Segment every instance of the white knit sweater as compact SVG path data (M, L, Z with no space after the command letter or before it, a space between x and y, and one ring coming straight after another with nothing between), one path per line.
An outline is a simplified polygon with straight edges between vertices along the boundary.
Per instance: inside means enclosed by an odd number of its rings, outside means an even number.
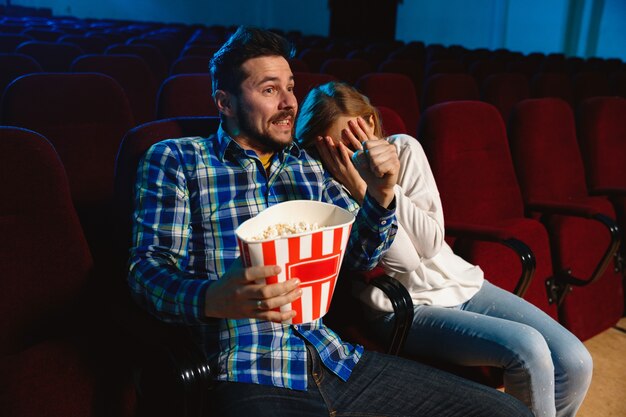
M398 183L395 187L396 213L398 221L398 232L392 245L383 258L381 265L387 274L401 282L408 290L415 304L437 305L447 307L459 305L470 299L480 288L484 279L483 271L455 254L445 240L444 221L440 196L429 164L422 147L416 138L406 135L392 135L387 140L396 146L401 164ZM364 303L376 310L388 312L393 311L390 301L380 289L369 286L365 288L355 288L358 296Z

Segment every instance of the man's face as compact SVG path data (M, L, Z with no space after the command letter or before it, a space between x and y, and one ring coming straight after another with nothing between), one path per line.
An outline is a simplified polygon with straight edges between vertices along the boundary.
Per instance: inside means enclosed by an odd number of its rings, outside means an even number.
M250 59L242 65L242 69L248 76L241 85L241 92L235 99L235 116L238 129L231 133L242 146L265 152L280 150L293 141L294 122L298 107L293 91L294 83L293 76L289 64L283 57L275 56L267 56Z

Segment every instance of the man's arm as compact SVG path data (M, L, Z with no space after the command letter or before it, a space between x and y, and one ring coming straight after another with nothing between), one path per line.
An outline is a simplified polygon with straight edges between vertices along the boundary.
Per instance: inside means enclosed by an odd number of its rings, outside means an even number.
M176 148L165 142L156 145L149 150L139 166L136 193L136 207L133 219L134 224L133 245L130 259L129 284L134 297L143 307L164 321L183 323L203 323L208 318L253 318L281 322L294 316L295 312L275 312L270 310L293 301L301 295L297 280L290 280L284 283L265 285L256 284L256 280L277 274L277 266L243 268L240 261L236 261L222 277L209 274L198 276L186 272L189 260L188 246L192 231L189 195L181 162Z

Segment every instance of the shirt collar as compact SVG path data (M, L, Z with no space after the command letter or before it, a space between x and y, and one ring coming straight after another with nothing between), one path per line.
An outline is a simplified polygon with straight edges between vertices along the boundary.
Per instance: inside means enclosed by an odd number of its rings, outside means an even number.
M245 150L223 129L222 123L221 122L217 132L216 142L217 140L217 156L223 163L227 156L228 151L231 155L246 154ZM300 157L301 149L294 139L291 144L283 149L279 154L279 159L284 160L285 155L289 154L297 158Z

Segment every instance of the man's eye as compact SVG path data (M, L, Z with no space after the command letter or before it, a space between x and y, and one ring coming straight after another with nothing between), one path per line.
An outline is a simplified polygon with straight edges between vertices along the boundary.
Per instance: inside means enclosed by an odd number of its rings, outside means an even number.
M294 90L294 86L290 86L286 89L290 92L293 92Z
M264 93L271 94L276 90L272 87L267 87L269 88L264 89Z

